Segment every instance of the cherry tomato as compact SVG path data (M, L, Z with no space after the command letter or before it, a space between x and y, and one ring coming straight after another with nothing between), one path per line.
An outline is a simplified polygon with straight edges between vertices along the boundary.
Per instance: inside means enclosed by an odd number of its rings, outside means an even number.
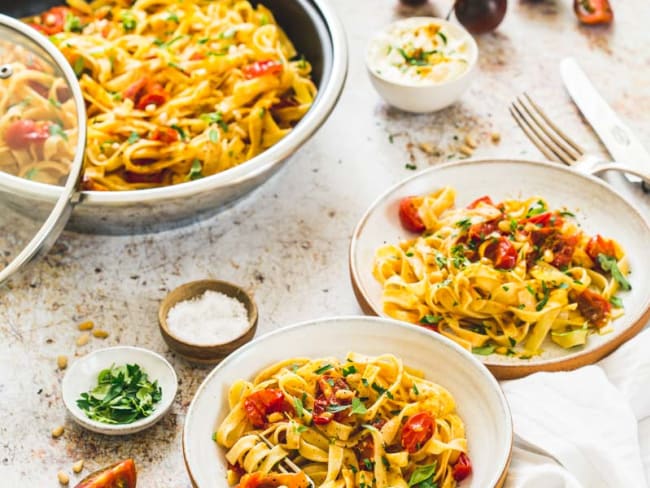
M167 94L162 90L157 90L152 91L145 94L139 99L135 106L139 110L145 110L148 105L152 105L159 106L163 105L167 100Z
M161 84L154 82L146 77L143 77L131 84L124 92L124 97L132 100L136 109L140 110L144 110L147 106L151 104L159 106L165 103L168 99L168 95Z
M178 141L179 135L177 131L169 127L160 127L153 130L150 136L150 140L159 141L165 143L170 143Z
M498 229L498 224L496 220L491 221L473 224L469 227L468 232L468 240L476 242L482 242L489 235Z
M586 246L585 250L588 255L597 263L597 259L599 254L603 254L610 257L616 257L616 252L615 248L614 243L611 239L604 238L599 234L590 239Z
M333 413L327 410L329 406L338 406L350 404L352 400L340 400L336 398L336 392L340 390L350 390L349 385L341 378L333 378L329 376L321 376L318 381L318 386L314 403L313 414L312 418L315 424L321 425L325 425L333 420L340 421L349 416L349 410L345 409Z
M421 412L409 418L402 429L401 440L401 446L410 453L416 452L432 437L435 431L435 420L433 416L426 412Z
M242 71L246 79L250 79L266 75L275 74L282 72L283 66L280 61L272 60L265 60L261 61L258 61L243 67Z
M44 13L40 17L41 24L30 24L42 33L48 36L63 32L65 24L66 16L71 10L65 7L58 6L52 8Z
M135 488L137 477L136 468L133 459L128 459L93 473L81 481L75 488Z
M563 268L568 266L571 262L578 240L578 235L572 235L570 236L558 236L551 248L554 255L553 261L550 263L557 268Z
M12 149L17 150L26 149L32 143L43 143L49 136L49 129L52 123L48 121L36 121L28 119L17 120L9 124L5 131L4 138L8 146Z
M282 391L278 389L265 389L254 392L246 397L244 401L244 408L249 419L253 426L257 428L263 428L267 423L267 415L272 413L285 411L292 408L288 406Z
M420 233L425 230L425 226L418 212L418 208L414 202L414 197L406 197L400 201L399 210L399 216L402 226L407 230L413 232Z
M467 477L472 473L472 466L471 462L469 458L466 453L461 453L458 458L457 462L453 465L452 475L456 481L461 481Z
M480 203L485 203L485 204L493 206L494 204L490 197L486 195L477 199L470 203L467 207L469 209L473 209L477 207Z
M511 269L515 267L517 258L517 252L513 244L508 238L501 236L488 246L485 252L485 256L492 259L496 268L503 269Z
M277 488L283 486L287 488L308 488L310 484L304 472L282 474L276 473L270 473L266 475L259 472L256 472L251 474L247 474L242 477L237 488Z
M145 77L139 79L126 88L124 92L124 98L128 98L135 102L143 95L146 86L151 82Z
M477 34L488 32L495 29L502 21L506 13L507 7L507 0L456 0L454 7L455 14L459 22L472 33Z
M601 295L590 290L586 289L576 298L579 313L592 324L599 328L605 326L611 311L611 304Z
M607 24L612 22L613 18L613 12L609 0L574 0L574 10L580 22L591 25L596 24Z
M525 223L526 222L538 225L542 227L553 226L557 227L561 227L564 221L561 216L555 213L551 212L545 212L525 219Z

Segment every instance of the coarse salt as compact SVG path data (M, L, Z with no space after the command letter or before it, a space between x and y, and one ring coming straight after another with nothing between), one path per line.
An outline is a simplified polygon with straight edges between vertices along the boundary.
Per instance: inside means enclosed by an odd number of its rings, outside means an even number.
M228 342L242 335L249 326L247 311L243 303L222 293L211 290L207 290L200 296L192 299L179 302L168 312L167 323L170 332L179 339L194 344L218 344Z

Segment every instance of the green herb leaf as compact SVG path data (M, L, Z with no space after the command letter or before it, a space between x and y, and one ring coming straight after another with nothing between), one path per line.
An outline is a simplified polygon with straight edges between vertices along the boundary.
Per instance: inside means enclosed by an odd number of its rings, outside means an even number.
M352 400L352 407L351 412L354 414L362 414L360 415L367 413L367 409L363 403L359 398L355 397Z
M416 467L410 477L408 484L409 488L432 478L435 474L437 463L435 462L429 465L421 466Z
M465 218L461 220L456 222L455 225L460 228L460 229L465 231L469 229L469 228L472 224L470 219L469 218Z
M350 366L342 368L342 373L344 377L345 377L351 374L357 373L357 370L355 366L354 365L350 365Z
M443 32L439 31L438 30L437 34L442 40L445 45L446 45L448 41L446 36Z
M322 374L327 371L333 368L333 366L332 365L328 363L315 370L314 373L318 375Z
M37 168L31 168L25 173L24 178L29 180L33 180L35 178L39 171Z
M416 384L414 382L413 386L413 390L415 394L415 395L419 395L419 391Z
M58 136L67 141L68 140L68 136L64 131L61 125L57 123L51 123L53 124L49 126L49 134L53 136Z
M128 144L133 144L139 140L140 138L140 137L137 132L134 131L133 133L132 131L127 140Z
M65 17L64 31L69 32L76 32L80 33L83 29L80 18L68 12Z
M194 159L191 167L187 177L188 180L195 180L203 177L202 170L202 164L200 160L198 159Z
M304 406L302 400L298 398L294 398L294 404L297 416L299 417L303 417L304 415Z
M609 300L610 303L616 308L623 308L623 304L622 300L618 297L616 296L612 296Z
M387 392L387 389L384 388L377 384L378 383L373 382L371 386L373 390L374 390L380 395L381 395Z
M178 23L180 22L180 20L177 14L173 12L169 12L169 14L166 19L168 21Z
M471 352L478 355L482 355L486 356L492 354L495 350L495 346L493 345L485 345L487 346L477 347L473 347Z
M351 405L339 405L331 404L327 406L327 411L332 413L336 413L341 412L351 407L349 406Z
M547 208L545 204L542 200L539 200L530 206L526 214L526 218L527 218L543 213L547 211Z
M125 31L131 31L135 29L137 25L137 20L133 13L129 11L123 11L120 16L121 23Z
M186 138L186 134L184 130L182 128L175 124L172 124L170 127L176 131L178 133L181 140L185 140Z
M221 112L216 112L212 113L206 113L201 115L200 118L207 121L211 124L216 124L220 126L224 132L228 132L228 124L223 120L223 116Z
M517 342L516 341L513 337L508 337L509 342L511 347L512 347L516 346Z
M549 299L550 295L550 291L546 285L545 281L542 281L542 285L543 297L536 306L536 311L541 311L546 305Z
M219 135L218 131L214 129L210 129L208 135L209 133L209 140L213 143L217 143L219 140Z
M601 267L605 271L609 271L616 282L618 283L622 290L627 291L631 290L631 285L620 270L617 263L615 257L611 257L601 253L598 256L598 261Z
M204 37L197 40L197 43L201 45L206 43L210 40L209 39L208 37Z
M421 323L430 325L434 325L440 322L443 318L442 316L430 315L426 315L420 319Z
M405 163L405 168L409 170L416 170L417 168L417 166L413 164L409 163L407 163L406 165Z
M74 62L72 68L73 66L73 70L78 78L82 76L85 66L85 62L83 58L84 57L79 56Z

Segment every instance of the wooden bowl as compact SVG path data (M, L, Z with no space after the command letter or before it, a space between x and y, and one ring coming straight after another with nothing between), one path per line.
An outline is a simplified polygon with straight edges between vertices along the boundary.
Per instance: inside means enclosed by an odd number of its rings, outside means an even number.
M244 290L238 286L229 282L214 280L201 280L184 284L173 290L162 300L159 310L159 321L160 331L165 341L170 348L185 359L191 362L201 364L213 364L218 362L233 351L251 340L255 333L258 320L258 314L257 307L251 296ZM219 292L238 300L244 305L248 313L249 326L240 336L230 341L211 344L196 344L180 339L171 332L167 323L167 317L169 312L177 303L200 296L207 290Z

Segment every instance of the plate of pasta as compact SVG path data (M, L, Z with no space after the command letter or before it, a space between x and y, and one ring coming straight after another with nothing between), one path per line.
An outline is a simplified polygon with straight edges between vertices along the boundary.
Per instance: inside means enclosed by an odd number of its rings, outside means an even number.
M632 205L602 181L553 164L510 160L485 160L445 164L419 173L390 189L371 206L357 226L350 246L350 270L355 294L364 311L423 326L449 338L481 359L498 378L514 378L534 372L572 369L596 361L633 336L644 326L650 314L650 289L643 271L650 263L643 244L650 236L648 222Z
M512 422L506 400L493 376L482 365L454 342L425 329L388 319L368 317L339 317L302 323L272 332L239 349L213 370L196 393L186 417L183 436L183 449L186 466L194 486L204 488L235 486L242 488L271 487L430 487L444 488L462 487L489 488L503 485L510 459L512 442Z

